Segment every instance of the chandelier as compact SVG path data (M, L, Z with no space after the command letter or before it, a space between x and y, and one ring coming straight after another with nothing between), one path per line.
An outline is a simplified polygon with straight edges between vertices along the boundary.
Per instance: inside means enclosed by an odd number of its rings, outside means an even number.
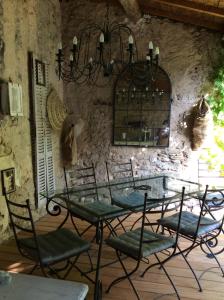
M134 34L130 28L125 24L113 22L110 22L109 7L109 1L107 1L105 19L103 24L88 23L78 34L74 36L71 46L63 47L60 42L58 46L58 51L56 54L57 60L56 58L57 65L56 70L59 80L61 79L65 82L74 82L78 84L83 84L99 86L104 86L110 81L113 76L119 74L128 67L130 68L134 62L138 61L138 53L137 46ZM154 80L158 64L159 54L159 49L157 46L154 51L153 43L150 41L148 45L148 51L145 57L151 79Z

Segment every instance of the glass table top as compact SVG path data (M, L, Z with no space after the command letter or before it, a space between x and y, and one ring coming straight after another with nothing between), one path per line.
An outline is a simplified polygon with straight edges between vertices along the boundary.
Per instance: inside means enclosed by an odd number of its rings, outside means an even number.
M87 185L89 184L74 187L67 189L59 189L52 191L40 193L41 195L54 202L69 209L76 210L80 213L84 212L98 218L108 218L113 215L132 210L136 211L140 210L143 205L145 192L147 195L147 208L149 209L160 206L164 202L175 202L180 200L183 185L185 188L185 197L189 197L203 190L203 188L200 184L190 181L165 175L159 175L157 176L149 176L143 177L125 178L121 180L111 181L110 183L106 182L97 183L96 185Z

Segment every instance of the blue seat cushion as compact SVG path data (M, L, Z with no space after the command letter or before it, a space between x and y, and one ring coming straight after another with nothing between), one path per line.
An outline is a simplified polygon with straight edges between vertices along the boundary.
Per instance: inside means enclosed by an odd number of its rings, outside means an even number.
M134 258L138 259L140 240L141 229L139 228L132 231L125 232L125 233L119 236L111 236L110 238L106 239L106 243L113 248L120 251L125 254ZM175 243L175 238L169 236L169 237L152 232L148 230L144 230L143 239L142 249L141 253L141 257L146 257L154 253L156 253L169 248L173 247Z
M138 191L134 191L127 194L118 192L113 192L112 197L112 203L118 206L122 207L126 209L131 209L136 212L141 211L144 203L144 193L142 193ZM153 199L150 200L152 201L148 201L147 204L147 209L151 209L157 207L158 205L158 201Z
M41 235L37 235L37 240L39 247L41 260L44 265L49 265L60 261L65 260L71 257L74 257L90 249L90 243L82 239L71 231L65 228L63 228ZM24 253L25 253L32 259L39 262L39 259L34 238L31 238L23 238L19 239L19 243Z
M85 220L88 222L93 224L97 223L98 219L98 218L92 215L87 211L85 211L82 209L81 209L78 207L71 206L69 209L69 211L70 211L72 215L80 219Z
M181 234L189 236L194 237L196 233L199 216L187 211L183 211L182 213L180 225L180 231L179 231ZM197 236L200 236L207 233L219 228L220 226L220 222L202 216L200 222L200 224L198 230ZM176 231L178 226L179 217L179 213L158 220L159 224L160 224L165 227L169 228Z
M124 210L117 206L105 203L101 201L94 201L94 202L86 204L80 205L80 207L72 205L69 209L72 214L79 218L84 219L89 222L93 224L98 222L101 219L113 219L126 214L126 212L124 212Z

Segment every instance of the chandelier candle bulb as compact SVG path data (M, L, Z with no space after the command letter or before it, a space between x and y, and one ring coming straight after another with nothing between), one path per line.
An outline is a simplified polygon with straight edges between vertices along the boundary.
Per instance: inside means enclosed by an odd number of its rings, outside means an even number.
M150 41L148 46L150 50L153 50L153 45L152 41Z
M102 33L101 32L100 37L99 39L100 43L104 43L104 34Z
M58 50L62 50L62 43L60 41L58 44Z
M89 64L92 64L93 63L93 59L94 58L90 57L89 62Z
M77 45L78 44L78 40L76 36L74 36L73 41L73 45Z
M130 35L128 41L130 45L131 43L131 46L134 42L133 36L131 35Z
M156 47L155 51L155 55L159 55L159 47Z
M151 59L151 58L148 54L146 57L147 62L148 61L152 60Z
M70 62L73 62L74 58L73 59L73 54L71 54L70 57Z

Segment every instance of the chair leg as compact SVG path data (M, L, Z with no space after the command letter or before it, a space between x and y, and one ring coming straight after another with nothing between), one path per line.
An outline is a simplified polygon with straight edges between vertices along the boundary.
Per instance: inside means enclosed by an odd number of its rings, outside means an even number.
M80 235L80 237L83 236L92 226L93 228L94 224L91 224L86 227L82 232L79 232L79 231L76 225L74 220L75 216L71 214L70 215L71 221L73 225L75 230L79 237Z
M216 256L213 252L209 246L208 242L203 239L202 238L203 243L204 243L211 254L216 261L222 273L223 278L224 276L224 271L219 261Z
M82 271L79 267L73 264L73 268L75 268L81 275L82 276L83 276L88 279L91 283L95 284L95 281L87 275L87 273Z
M72 224L73 224L75 230L78 235L79 236L81 237L89 228L93 226L94 225L90 225L81 233L80 233L74 221L72 213L70 216ZM91 267L91 269L93 269L93 264L88 250L87 253L90 263Z
M151 223L147 217L148 216L145 217L148 223L148 226L150 226L152 231L154 232L155 231L152 225L156 225L153 223ZM142 219L142 216L140 217L135 221L131 227L130 231L131 230L133 230L134 226Z
M185 253L186 251L185 256L186 257L187 257L193 249L194 249L200 245L200 243L196 241L194 241L191 246L184 250Z
M43 273L48 275L45 275L45 277L50 277L52 276L49 276L49 274L50 273L50 275L54 275L53 274L55 275L57 279L62 279L61 276L57 273L58 272L51 267L49 265L48 268L50 271L51 272L48 273L47 274L42 266L41 268Z
M122 223L131 215L131 213L129 214L122 218L124 219L120 220L121 219L117 218L118 222L113 228L113 230L117 229L120 225L124 231L125 233L126 231L126 230Z
M45 271L45 267L41 264L40 263L40 268L42 272L45 277L53 277L49 275L50 272L52 276L53 273L55 275L57 279L61 279L61 278L54 269L49 266L45 266L51 271L48 273Z
M30 270L28 274L33 274L33 273L39 265L37 264L35 264L33 268Z
M95 225L91 224L85 228L83 232L82 230L82 233L79 235L82 236L93 226Z
M134 226L142 219L142 216L140 217L135 221L131 227L130 231L131 230L133 230Z
M117 226L118 225L117 227L120 225L122 228L125 233L126 231L126 230L123 224L123 221L125 220L120 220L120 219L118 216L116 219L118 222Z
M110 293L109 292L112 287L113 286L123 280L128 279L128 280L131 285L136 296L138 300L140 300L140 298L135 287L134 286L130 278L130 276L136 272L139 267L140 262L138 260L136 267L131 272L127 272L127 271L122 261L118 252L117 250L116 252L117 256L123 269L125 273L125 275L117 278L113 281L111 283L108 288L107 287L106 293Z
M79 237L80 235L81 237L81 235L74 221L73 216L74 215L70 214L70 218L75 230Z
M57 275L59 271L60 272L67 270L65 269L68 269L69 264L70 266L70 261L68 260L66 261L64 266L59 268L54 268L53 271L54 275L56 273Z
M105 225L104 225L103 229L106 227L109 231L109 236L112 235L116 235L116 231L115 231L113 226L112 225L112 221L113 223L114 219L107 221L105 221Z
M91 257L89 251L87 251L87 253L90 263L90 269L93 270L93 265Z
M197 276L194 271L189 262L185 256L182 252L179 246L177 246L177 247L179 251L179 252L189 267L198 285L200 293L201 291L202 293L202 288L200 284L199 279L198 280Z
M69 259L68 263L70 264L70 267L68 267L66 272L63 277L64 280L66 277L67 277L71 270L73 268L79 257L79 254L78 257L77 255L72 263Z
M69 217L69 213L70 214L68 210L67 209L66 215L64 219L60 225L59 224L58 229L62 228L64 224L65 224ZM60 214L61 214L61 208L59 206L55 205L54 206L54 210L57 210L55 211L59 213L56 213L55 216L56 216ZM48 209L48 208L47 206L47 211L50 215L54 216ZM49 201L48 203L50 203Z
M180 297L178 292L171 278L165 268L163 264L165 263L163 262L161 262L158 257L157 254L154 254L158 262L166 275L170 282L173 287L174 290L177 296L178 300L180 300Z
M147 267L140 276L140 277L144 277L144 276L149 269L155 266L156 266L160 265L160 269L161 267L161 263L158 262L159 263L154 263ZM162 265L163 264L167 262L167 261L171 259L172 255L168 257L162 262Z
M126 275L129 282L132 287L137 298L140 300L140 298L136 289L130 278L131 275L137 270L139 266L139 261L138 263L135 269L135 270L130 273L128 273L124 265L124 264L120 258L119 256L119 260Z

